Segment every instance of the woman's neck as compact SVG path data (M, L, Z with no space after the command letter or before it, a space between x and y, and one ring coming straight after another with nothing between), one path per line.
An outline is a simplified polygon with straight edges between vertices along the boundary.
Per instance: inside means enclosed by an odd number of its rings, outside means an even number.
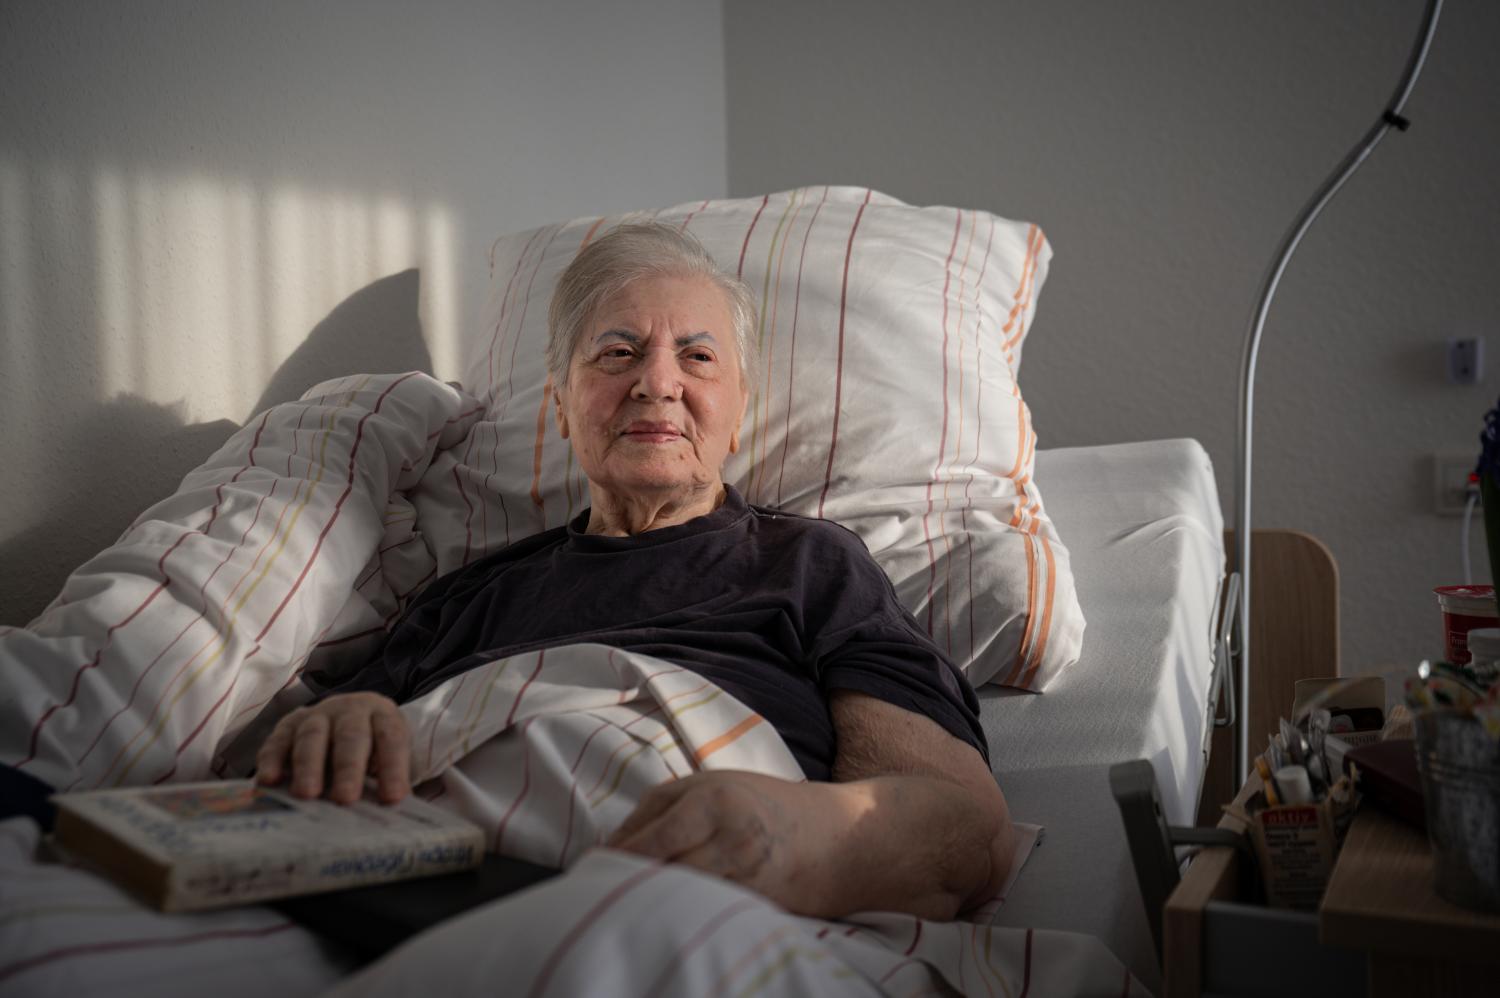
M609 536L630 536L657 529L678 525L712 512L720 506L726 497L725 487L721 481L695 487L686 493L679 492L661 496L633 494L629 496L617 495L591 483L591 508L585 533Z

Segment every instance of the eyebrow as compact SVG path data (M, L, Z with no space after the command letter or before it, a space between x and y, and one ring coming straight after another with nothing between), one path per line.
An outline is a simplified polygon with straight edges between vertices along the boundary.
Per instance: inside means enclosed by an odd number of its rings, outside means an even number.
M598 334L593 342L597 345L607 340L622 340L633 345L640 345L641 337L635 333L622 329L608 329ZM699 333L681 335L675 338L674 345L679 348L703 342L717 345L716 339L711 332L704 331Z

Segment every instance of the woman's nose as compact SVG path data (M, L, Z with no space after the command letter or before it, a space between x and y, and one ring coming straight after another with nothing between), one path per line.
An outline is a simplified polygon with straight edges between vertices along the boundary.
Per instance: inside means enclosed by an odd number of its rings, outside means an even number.
M672 351L648 351L637 369L638 378L632 388L632 396L639 400L676 400L681 397L682 385L675 355Z

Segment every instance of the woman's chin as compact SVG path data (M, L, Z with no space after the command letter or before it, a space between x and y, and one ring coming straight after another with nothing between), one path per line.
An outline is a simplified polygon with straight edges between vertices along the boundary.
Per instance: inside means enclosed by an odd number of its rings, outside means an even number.
M687 496L715 488L721 483L719 477L677 466L664 467L649 463L643 463L627 469L612 469L613 473L599 481L591 480L591 484L622 500L629 501L633 499L652 501L669 500L678 495Z

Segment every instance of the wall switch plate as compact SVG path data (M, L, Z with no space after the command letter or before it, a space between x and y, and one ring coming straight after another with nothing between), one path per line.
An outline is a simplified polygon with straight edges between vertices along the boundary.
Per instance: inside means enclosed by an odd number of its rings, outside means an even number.
M1450 383L1461 385L1473 385L1482 380L1484 359L1484 337L1469 337L1467 338L1450 338L1447 342L1447 377Z
M1474 451L1440 451L1433 454L1434 482L1434 513L1444 516L1464 514L1468 499L1467 488L1470 474L1477 464L1478 455Z

